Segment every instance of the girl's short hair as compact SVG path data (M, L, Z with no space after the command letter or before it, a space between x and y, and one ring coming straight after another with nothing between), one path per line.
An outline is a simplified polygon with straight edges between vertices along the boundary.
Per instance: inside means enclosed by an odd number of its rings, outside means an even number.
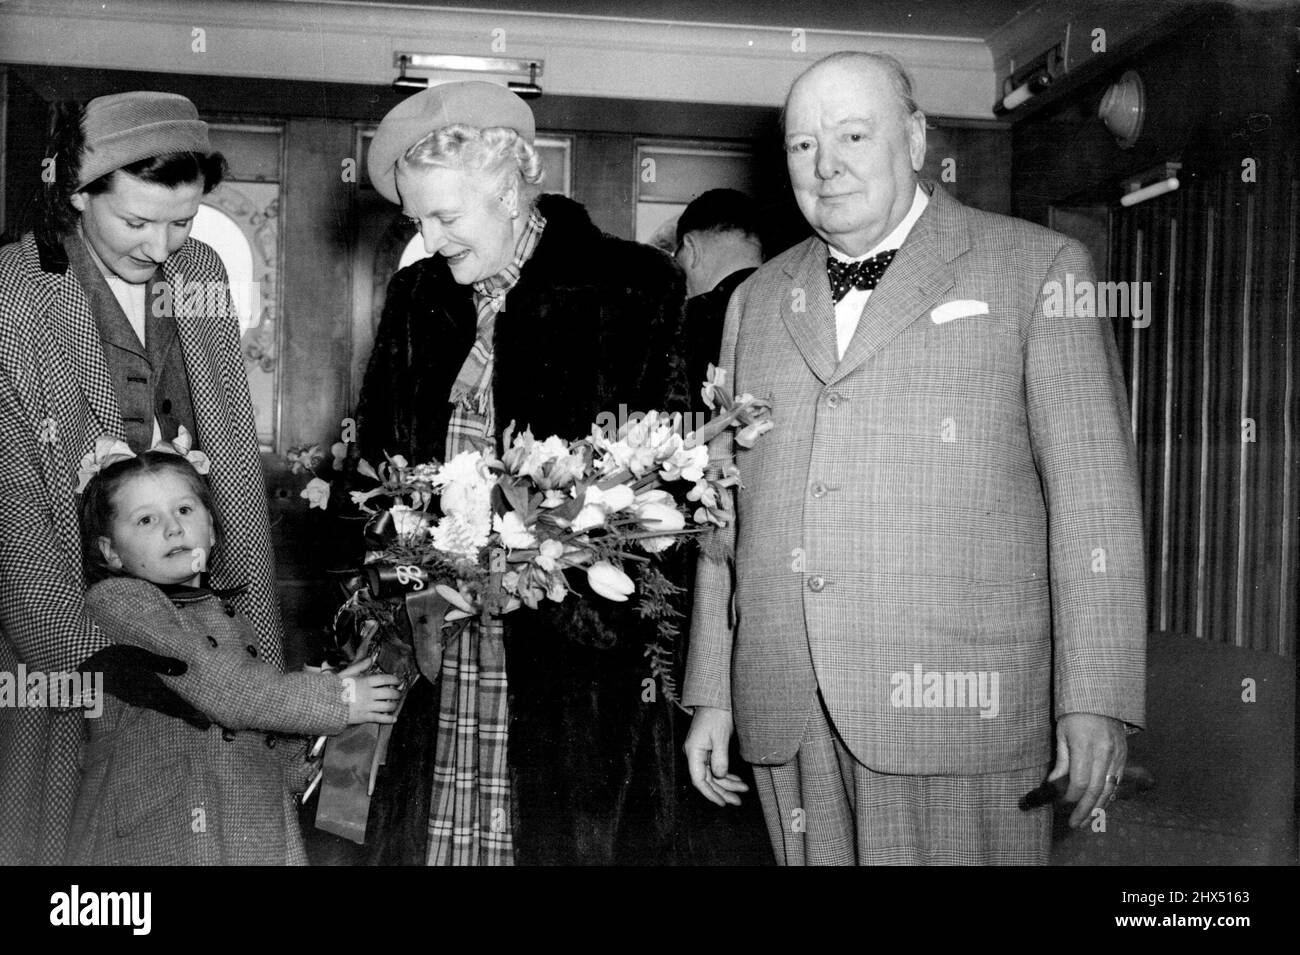
M516 174L520 177L523 192L530 195L537 192L544 176L541 158L533 145L512 128L504 127L479 128L464 124L453 124L434 131L410 146L399 160L412 168L440 167L469 170L500 178L502 185L508 177Z
M161 473L172 473L185 480L211 517L216 543L213 550L221 546L224 538L222 526L209 485L185 458L172 452L149 450L140 455L117 461L101 469L87 484L79 505L85 585L89 586L108 577L125 576L124 572L109 565L102 553L98 542L100 537L111 537L110 530L115 515L113 500L118 490L129 480L137 476Z
M180 152L150 157L128 164L78 188L82 154L85 148L85 137L82 122L84 107L77 103L58 103L52 107L46 153L46 163L52 163L53 177L43 183L36 209L34 228L38 236L46 245L57 247L61 238L75 230L80 214L71 204L71 196L81 190L96 196L108 192L118 174L125 173L150 183L172 188L185 184L202 182L204 195L209 194L221 184L227 172L227 162L220 152L203 153Z

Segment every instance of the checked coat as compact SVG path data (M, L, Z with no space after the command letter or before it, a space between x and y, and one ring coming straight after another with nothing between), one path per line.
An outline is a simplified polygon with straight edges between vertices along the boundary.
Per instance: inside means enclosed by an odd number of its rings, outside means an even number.
M215 722L206 731L180 719L108 698L101 718L93 720L68 848L70 865L307 865L292 789L305 789L305 741L282 738L276 734L334 734L346 727L348 712L339 676L328 673L284 673L260 660L250 623L206 588L160 587L140 579L116 578L98 582L85 597L90 615L112 640L183 660L188 668L184 676L164 678L169 686Z
M0 670L13 672L21 661L29 670L70 671L108 643L86 615L75 492L79 463L101 433L123 438L122 422L89 300L59 250L48 249L30 235L0 250ZM192 283L228 283L226 272L214 251L191 238L164 263L193 400L198 445L211 457L210 483L225 532L224 552L213 555L212 585L224 589L248 582L249 590L234 602L256 628L262 659L281 668L283 639L275 587L261 464L234 308L227 295L212 311L211 296L181 294ZM61 859L77 784L83 720L81 713L22 708L0 708L0 863L58 863Z
M1047 764L1052 750L1052 718L1077 711L1109 716L1139 726L1144 720L1145 589L1140 507L1129 415L1114 336L1106 318L1049 313L1046 283L1092 280L1091 263L1080 244L1032 224L967 208L933 186L931 200L866 305L854 338L838 361L824 241L813 237L773 259L741 286L731 300L720 359L736 392L770 400L775 427L752 448L735 450L742 483L734 527L735 613L725 545L700 562L684 701L731 710L745 760L780 765L795 756L818 688L833 726L856 759L877 772L916 775L1008 772ZM999 678L996 711L955 694L967 673ZM931 673L941 674L939 691L913 693Z

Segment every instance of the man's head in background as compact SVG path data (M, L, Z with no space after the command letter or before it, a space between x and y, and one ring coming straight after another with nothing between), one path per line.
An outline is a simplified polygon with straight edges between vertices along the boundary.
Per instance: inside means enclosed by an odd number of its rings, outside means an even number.
M742 193L731 189L713 189L702 194L689 204L678 219L676 260L686 273L688 296L695 296L712 290L719 282L740 269L758 267L762 262L762 248L756 207L751 199Z

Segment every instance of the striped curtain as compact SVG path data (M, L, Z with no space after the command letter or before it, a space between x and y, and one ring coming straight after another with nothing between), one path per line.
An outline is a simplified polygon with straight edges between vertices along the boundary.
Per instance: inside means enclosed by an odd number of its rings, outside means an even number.
M1110 215L1109 279L1151 283L1150 325L1136 328L1132 319L1114 320L1129 386L1141 467L1149 557L1151 630L1183 633L1208 640L1292 657L1296 641L1300 482L1297 478L1297 256L1300 251L1300 172L1295 145L1285 145L1272 157L1256 156L1255 183L1243 182L1244 166L1212 176L1185 176L1179 191Z

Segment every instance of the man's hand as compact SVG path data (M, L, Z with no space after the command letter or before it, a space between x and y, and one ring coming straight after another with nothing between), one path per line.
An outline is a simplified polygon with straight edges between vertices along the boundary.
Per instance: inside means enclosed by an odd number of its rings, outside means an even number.
M1069 826L1081 828L1090 818L1094 807L1107 805L1117 789L1125 767L1127 752L1125 729L1122 721L1109 717L1085 713L1070 713L1058 720L1056 733L1057 757L1049 781L1069 774L1069 786L1062 800L1068 803L1078 802L1069 819Z
M748 787L738 776L728 773L728 753L733 724L730 712L719 708L701 706L696 708L684 746L692 783L705 797L717 805L741 805L738 793L748 791Z
M113 644L96 652L78 668L79 672L103 674L104 690L126 704L162 713L185 721L196 728L206 730L211 726L211 720L162 681L161 676L182 676L187 670L187 665L181 660L156 654L143 648L129 645Z

